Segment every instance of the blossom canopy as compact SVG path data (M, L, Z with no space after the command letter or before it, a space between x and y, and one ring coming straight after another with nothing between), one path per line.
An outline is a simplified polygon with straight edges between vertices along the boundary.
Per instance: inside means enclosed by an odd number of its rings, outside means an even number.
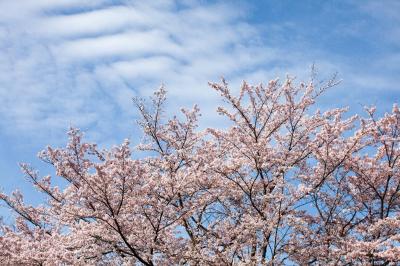
M285 265L394 265L400 262L400 110L395 104L391 113L377 118L374 108L366 108L365 118L346 115L347 109L334 109L323 112L313 110L317 98L328 88L336 85L336 81L299 83L289 77L282 82L274 79L265 85L251 86L244 81L237 96L233 95L226 81L210 84L226 103L216 111L230 121L227 128L198 129L199 108L182 109L182 119L175 117L166 120L164 109L166 91L162 88L156 91L150 102L133 99L141 115L139 125L145 134L142 143L132 150L128 140L110 150L99 149L97 145L84 141L82 132L73 128L68 132L69 142L65 148L47 148L38 156L55 168L55 176L42 177L28 164L21 165L26 176L39 191L47 196L47 201L37 207L24 203L22 194L17 191L10 195L0 194L0 199L16 213L15 225L1 224L0 245L0 260L7 265ZM63 179L67 184L61 188L55 185L54 179ZM141 155L132 157L132 151Z

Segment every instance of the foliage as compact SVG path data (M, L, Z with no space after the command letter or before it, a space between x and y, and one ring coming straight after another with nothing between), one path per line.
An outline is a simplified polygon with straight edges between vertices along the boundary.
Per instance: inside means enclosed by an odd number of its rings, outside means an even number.
M282 83L275 79L266 85L251 86L244 82L238 96L233 96L225 81L210 84L227 103L217 111L232 122L227 129L211 128L201 131L196 128L200 109L182 110L184 119L173 118L165 121L163 109L166 93L163 88L156 92L150 104L138 99L134 101L142 117L140 123L146 139L134 152L146 151L145 156L133 160L128 140L108 151L99 149L96 145L83 141L81 132L75 128L69 131L69 144L63 149L49 147L40 154L40 158L54 167L57 177L64 180L69 184L62 188L55 186L52 176L41 177L28 165L22 165L23 171L37 189L48 196L48 201L41 206L35 207L24 204L22 193L16 192L10 196L0 194L2 201L17 213L14 226L1 225L0 256L2 263L10 265L270 265L294 264L303 265L394 265L400 262L400 110L395 104L392 112L381 118L376 117L374 108L367 109L367 118L352 117L344 118L347 109L335 109L311 114L316 98L335 83L334 79L317 86L314 81L295 85L293 79L288 78Z

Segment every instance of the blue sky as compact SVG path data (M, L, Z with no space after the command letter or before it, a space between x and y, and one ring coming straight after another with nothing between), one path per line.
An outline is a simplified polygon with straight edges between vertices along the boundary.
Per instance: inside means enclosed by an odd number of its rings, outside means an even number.
M349 106L352 112L359 112L361 105L376 104L380 110L389 111L393 103L400 101L400 1L377 1L285 1L189 1L25 0L0 0L0 185L5 192L18 188L26 192L29 201L38 202L37 194L32 193L19 171L18 162L29 162L46 174L52 172L36 159L36 154L47 145L62 146L66 143L66 131L70 125L84 129L89 140L98 142L105 147L119 143L126 137L136 143L140 136L134 122L137 115L130 100L134 96L146 96L163 83L169 92L169 111L198 102L203 114L201 122L203 126L219 125L214 112L219 99L207 85L207 81L217 81L223 75L234 88L243 80L255 83L265 82L278 76L283 77L288 73L307 80L311 64L316 63L322 78L338 71L342 84L327 93L319 103L321 108Z

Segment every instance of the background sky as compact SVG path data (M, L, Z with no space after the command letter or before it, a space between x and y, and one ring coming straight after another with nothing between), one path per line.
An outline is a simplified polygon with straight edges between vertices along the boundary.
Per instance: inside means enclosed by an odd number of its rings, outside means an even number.
M0 188L7 193L17 188L25 192L27 200L34 203L40 200L20 173L18 162L29 162L44 174L53 173L36 159L36 154L47 145L64 146L67 140L65 133L71 125L83 129L88 139L106 147L120 143L125 138L129 138L135 143L141 138L134 121L138 117L131 100L132 96L148 96L163 83L168 89L170 113L182 106L190 107L198 102L203 114L201 122L202 127L218 125L214 110L219 102L214 91L207 86L207 81L218 81L223 75L234 88L243 80L258 84L279 77L283 78L288 73L301 79L307 79L311 64L315 63L322 79L337 71L342 83L325 94L319 103L320 108L350 107L351 112L359 112L362 105L376 104L381 112L390 110L393 103L400 101L400 1L393 0L327 1L283 1L188 1L72 0L0 0Z

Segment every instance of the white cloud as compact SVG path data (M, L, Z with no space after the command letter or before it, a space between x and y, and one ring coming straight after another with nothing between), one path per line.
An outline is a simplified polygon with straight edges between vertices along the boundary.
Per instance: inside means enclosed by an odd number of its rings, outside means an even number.
M51 38L58 37L74 37L87 34L106 34L106 33L122 29L129 26L133 26L143 24L145 18L144 14L137 11L129 7L123 6L116 6L102 9L92 10L87 12L69 15L58 15L46 17L40 20L35 26L37 28L37 32Z
M38 133L46 139L46 129L51 128L62 135L70 124L92 129L105 137L110 137L116 124L123 131L131 131L134 112L130 97L138 94L148 95L163 82L171 94L172 105L191 104L196 101L205 108L204 113L213 112L206 108L215 107L215 94L207 87L207 81L216 81L223 75L236 86L243 78L257 83L289 72L298 75L300 80L306 76L309 64L314 61L326 72L340 71L363 76L353 68L346 67L330 53L319 53L306 45L296 47L295 42L289 50L282 41L287 39L285 25L291 25L293 31L296 25L284 20L282 25L272 24L267 26L273 34L267 34L268 38L276 38L283 46L272 45L265 41L265 33L258 26L247 23L245 15L233 5L190 1L179 2L175 1L121 1L117 4L106 0L62 0L58 1L44 0L24 0L22 5L20 1L5 0L0 3L0 129L14 135L15 130ZM349 77L351 85L364 86L365 80ZM211 116L205 116L208 123L212 122Z
M244 21L241 13L224 4L198 4L190 1L179 5L174 1L148 2L124 1L118 5L108 1L41 1L26 0L22 5L12 1L0 1L0 50L0 127L12 135L15 131L38 132L46 139L46 129L51 128L63 135L65 128L72 124L85 128L94 126L95 130L109 131L116 124L126 122L126 128L132 128L131 120L134 115L131 97L136 94L147 95L162 83L167 85L173 99L180 103L199 101L207 105L213 94L207 87L207 81L255 68L274 53L271 49L262 48L257 29Z
M148 54L160 54L164 53L173 54L178 52L179 47L170 40L166 34L167 33L157 30L152 30L145 32L127 32L91 38L84 38L72 41L63 42L60 46L53 48L53 51L62 59L66 61L74 60L84 64L88 60L98 60L104 57L115 57L117 56L124 57L142 56Z

